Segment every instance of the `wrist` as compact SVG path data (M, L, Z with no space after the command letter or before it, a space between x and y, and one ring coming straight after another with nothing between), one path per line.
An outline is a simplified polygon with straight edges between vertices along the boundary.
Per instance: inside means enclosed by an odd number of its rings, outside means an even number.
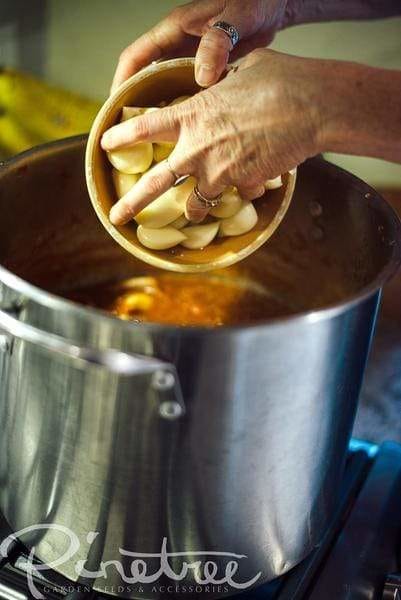
M305 15L304 17L305 9L305 4L304 0L287 0L284 17L281 29L284 29L293 26L301 24L305 22Z
M335 152L347 154L370 156L400 162L401 154L401 109L399 102L401 87L401 72L375 68L354 63L337 61L321 61L321 72L320 81L321 89L319 111L319 125L317 137L318 152Z
M338 0L287 0L286 12L282 28L300 24L338 20L368 19L372 19L396 16L401 15L400 0L344 0L341 2Z
M353 65L343 62L322 59L319 63L319 71L315 81L319 89L316 112L317 116L316 123L316 144L318 152L334 152L339 151L347 145L347 136L353 137L349 127L353 120L353 114L352 97L356 102L356 97L352 92L355 81L351 73Z

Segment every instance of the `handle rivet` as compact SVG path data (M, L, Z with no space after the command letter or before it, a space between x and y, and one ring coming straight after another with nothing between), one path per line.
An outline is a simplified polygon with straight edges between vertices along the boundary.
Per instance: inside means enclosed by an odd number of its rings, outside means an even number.
M8 338L4 335L0 335L0 351L5 352L9 351L10 345Z
M159 408L159 412L160 416L166 419L170 420L174 420L180 417L183 413L183 409L178 402L170 401L165 401L160 404Z
M152 387L159 391L165 391L173 388L175 384L175 379L173 374L167 371L160 371L155 372L152 378Z

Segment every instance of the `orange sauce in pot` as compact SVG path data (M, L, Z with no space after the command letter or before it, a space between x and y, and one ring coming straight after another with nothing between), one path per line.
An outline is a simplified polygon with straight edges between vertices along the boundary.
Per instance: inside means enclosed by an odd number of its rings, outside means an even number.
M86 305L104 310L126 320L186 326L215 326L253 323L289 313L289 308L284 303L268 294L262 286L240 279L200 275L184 275L169 273L146 277L137 277L114 284L104 284L73 291L68 294L69 299Z

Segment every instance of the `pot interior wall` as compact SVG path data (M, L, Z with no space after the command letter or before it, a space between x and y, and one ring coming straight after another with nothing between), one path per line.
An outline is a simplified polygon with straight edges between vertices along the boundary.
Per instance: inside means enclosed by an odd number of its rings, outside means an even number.
M332 304L347 297L374 279L389 260L392 250L394 229L380 203L375 202L374 193L358 181L319 159L314 159L300 168L295 195L287 216L272 239L260 250L240 264L225 271L226 276L246 275L264 284L273 295L281 299L286 312L291 313ZM98 222L88 198L84 176L84 140L77 139L53 145L24 156L0 173L0 200L1 212L0 261L2 265L26 280L50 292L68 296L72 290L96 284L144 274L156 273L155 269L139 262L119 247Z

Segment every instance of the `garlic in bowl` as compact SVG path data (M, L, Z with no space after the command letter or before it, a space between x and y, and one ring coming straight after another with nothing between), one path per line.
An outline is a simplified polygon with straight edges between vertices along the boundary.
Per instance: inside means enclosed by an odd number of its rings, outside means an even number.
M132 254L153 266L174 271L187 272L207 271L232 265L256 250L271 236L281 221L290 203L295 183L295 173L288 173L266 183L266 194L253 202L243 202L235 188L227 188L219 205L211 209L204 222L196 225L187 222L184 215L186 201L197 180L191 176L184 184L170 189L146 207L128 224L116 227L110 223L108 215L113 204L138 182L143 173L168 157L175 145L160 140L156 143L143 142L122 150L106 153L101 149L100 140L103 133L119 121L133 118L149 110L159 110L160 106L181 102L199 91L194 76L194 60L190 58L181 58L151 65L127 80L103 106L96 119L90 132L86 155L86 177L91 200L99 218L113 238Z

